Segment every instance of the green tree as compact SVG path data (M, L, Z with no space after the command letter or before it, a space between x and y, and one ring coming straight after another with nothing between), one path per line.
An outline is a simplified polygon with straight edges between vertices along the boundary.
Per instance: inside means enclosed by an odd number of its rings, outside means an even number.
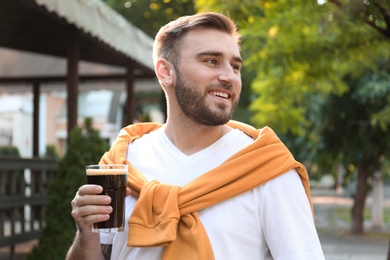
M357 186L354 203L351 210L352 216L351 232L355 234L359 234L363 232L363 214L367 195L369 191L369 180L373 177L373 173L377 170L383 169L383 162L385 155L390 153L390 134L388 130L389 124L384 127L380 124L374 123L372 115L383 109L388 102L387 98L390 94L390 74L383 72L383 73L367 71L366 74L356 79L352 78L344 80L348 83L349 89L341 95L330 95L322 108L322 127L319 133L323 139L323 145L319 151L320 155L336 159L349 168L352 173L357 172Z
M106 3L119 13L130 22L150 36L154 38L155 35L162 25L166 24L166 23L183 15L188 15L193 14L196 12L193 0L180 0L176 1L166 0L104 0Z
M344 97L358 93L363 97L370 93L362 89L369 88L370 82L378 88L382 83L388 86L390 47L390 2L380 0L352 0L309 1L291 0L265 1L260 2L229 0L197 0L199 11L221 11L229 14L233 19L237 20L244 38L243 52L247 54L245 65L256 71L256 77L251 85L254 97L250 108L254 114L253 121L258 126L269 125L283 136L288 137L285 141L299 158L312 161L317 158L319 153L325 150L320 147L325 147L324 129L332 126L332 121L338 117L325 116L323 107L327 106L333 97ZM363 178L358 178L357 193L366 194L362 188L366 186L372 169L379 166L371 163L380 161L377 157L383 153L382 146L384 140L373 139L370 148L376 150L368 154L363 150L346 151L345 147L355 147L354 143L365 142L361 138L380 132L385 139L389 136L389 95L387 90L380 92L381 106L368 107L365 119L369 126L359 129L363 132L351 138L345 138L345 143L334 143L334 154L327 153L325 157L330 161L337 164L339 159L344 162L353 157L359 161L349 161L359 168L359 163L370 162L365 168L370 172ZM362 218L363 210L356 205L364 205L363 196L357 196L355 200L352 213L352 230L355 234L363 232ZM359 100L361 106L373 106L372 100ZM359 109L352 110L348 117L358 117ZM349 89L357 82L360 89ZM343 135L339 128L332 134ZM320 118L330 119L325 121Z
M76 231L76 226L71 215L71 207L70 203L79 187L86 183L85 166L91 164L97 164L105 151L109 148L107 142L100 138L98 131L92 128L92 120L86 119L84 127L76 127L71 132L68 147L65 156L60 160L59 164L58 175L48 188L48 195L49 201L45 213L46 225L42 232L38 246L34 248L28 259L54 259L63 260L72 242Z

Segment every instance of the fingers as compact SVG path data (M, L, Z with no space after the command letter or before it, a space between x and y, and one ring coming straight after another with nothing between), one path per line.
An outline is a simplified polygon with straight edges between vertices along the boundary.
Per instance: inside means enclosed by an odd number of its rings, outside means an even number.
M72 215L76 222L80 228L86 227L89 229L92 224L95 223L108 220L110 216L109 214L111 213L112 209L110 206L105 207L101 206L94 206L88 205L75 210L72 210Z
M88 194L90 195L95 194L95 195L100 194L103 190L103 188L99 185L87 184L82 186L81 186L78 191L78 194L81 196Z
M126 188L126 196L129 196L131 194L131 190L128 188Z
M111 213L113 207L109 206L111 201L110 197L105 195L99 195L103 190L101 186L95 185L82 185L79 189L71 203L72 209L71 215L75 220L79 229L84 230L91 230L91 225L94 223L104 221L109 219L109 213Z

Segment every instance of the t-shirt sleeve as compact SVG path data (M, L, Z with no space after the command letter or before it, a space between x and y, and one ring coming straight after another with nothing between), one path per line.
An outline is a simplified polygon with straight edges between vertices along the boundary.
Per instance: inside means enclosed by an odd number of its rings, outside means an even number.
M324 259L324 257L315 226L310 204L299 176L295 170L292 170L266 183L262 192L261 198L263 205L260 215L266 241L271 254L274 259L297 259L302 260L306 259L311 260Z
M115 238L115 233L100 233L100 244L104 244L109 245L113 244L114 236Z

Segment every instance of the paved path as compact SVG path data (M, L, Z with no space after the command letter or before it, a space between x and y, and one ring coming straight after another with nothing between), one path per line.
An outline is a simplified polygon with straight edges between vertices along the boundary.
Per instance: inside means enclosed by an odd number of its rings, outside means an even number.
M384 239L371 238L365 237L353 237L345 235L341 236L335 236L334 234L330 234L322 232L320 232L319 235L322 246L326 260L386 260L388 247L388 240Z
M362 236L352 236L348 234L351 225L340 219L335 217L334 211L339 208L350 210L353 204L353 200L347 197L337 196L332 190L312 190L312 197L315 213L316 225L326 260L387 260L388 246L390 235L390 226L385 226L379 230L373 229L369 220L364 223L366 234ZM390 189L385 194L385 207L390 209ZM372 200L368 196L366 203L366 207L371 207Z

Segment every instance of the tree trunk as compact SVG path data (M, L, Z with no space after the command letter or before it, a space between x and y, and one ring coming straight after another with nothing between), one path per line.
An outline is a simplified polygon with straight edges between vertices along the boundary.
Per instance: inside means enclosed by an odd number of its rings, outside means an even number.
M384 184L381 170L380 172L378 169L374 174L373 181L373 190L372 195L373 199L372 206L372 227L376 229L382 229L384 225L383 213L384 211L384 192L383 190Z
M339 163L337 167L336 176L336 194L338 195L342 195L343 191L342 185L342 181L345 173L345 170L343 164Z
M351 216L352 220L351 227L351 233L357 235L364 234L364 213L365 203L368 191L369 163L368 161L361 161L358 165L358 179L356 192L352 209L351 210Z
M390 260L390 237L389 235L389 240L388 251L387 260Z

